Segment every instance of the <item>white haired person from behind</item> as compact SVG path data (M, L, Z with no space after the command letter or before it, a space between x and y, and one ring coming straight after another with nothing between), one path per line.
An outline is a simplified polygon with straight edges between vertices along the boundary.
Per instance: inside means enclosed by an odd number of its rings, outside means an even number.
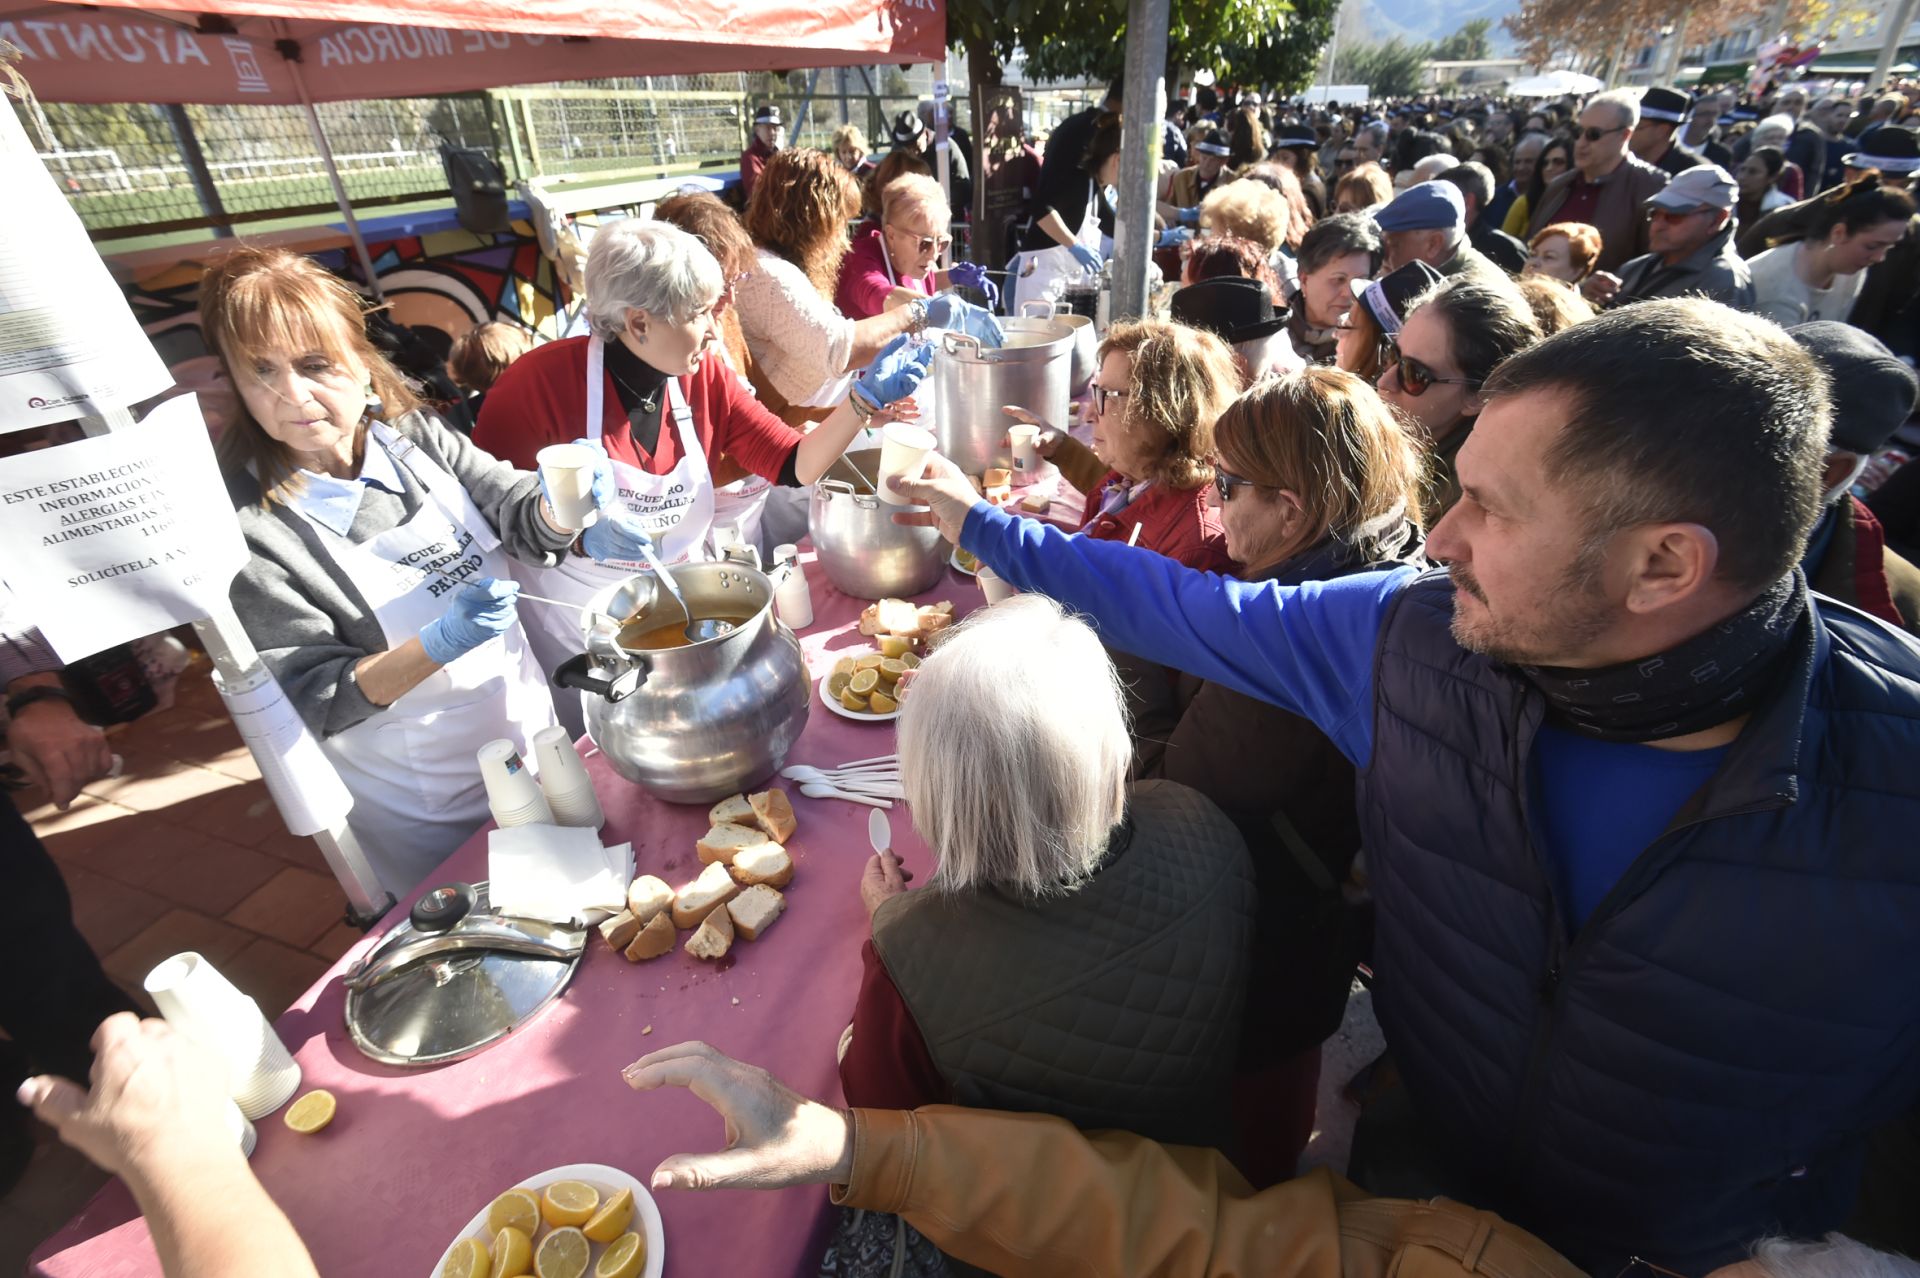
M854 1105L899 1108L945 1103L1056 1114L1084 1127L1123 1127L1175 1143L1220 1147L1232 1132L1226 1090L1237 1050L1255 901L1251 865L1239 832L1213 804L1191 789L1168 782L1127 783L1132 748L1115 668L1091 628L1043 596L1021 595L980 611L950 631L916 674L898 723L901 773L917 832L932 850L936 867L927 886L907 892L891 856L876 857L861 888L872 919L864 976L841 1069L844 1095Z

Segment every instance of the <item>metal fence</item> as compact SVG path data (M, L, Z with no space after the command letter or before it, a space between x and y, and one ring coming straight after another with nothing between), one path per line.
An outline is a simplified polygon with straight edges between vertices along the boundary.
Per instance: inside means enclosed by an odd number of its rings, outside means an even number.
M497 90L464 96L328 103L316 110L350 199L359 209L447 199L440 144L482 148L495 154L511 181L534 177L603 181L734 167L749 135L754 106L767 100L781 105L792 144L825 148L841 123L859 125L874 150L885 150L891 119L932 96L931 68L886 66L797 72L640 78ZM305 112L300 107L16 104L14 108L90 233L103 240L306 217L334 211L333 192ZM956 121L969 122L963 89L954 104Z

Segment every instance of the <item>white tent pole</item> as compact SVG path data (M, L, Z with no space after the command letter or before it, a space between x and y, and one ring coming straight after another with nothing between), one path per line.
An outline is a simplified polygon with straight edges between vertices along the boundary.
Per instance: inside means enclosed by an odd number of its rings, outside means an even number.
M1165 103L1164 68L1168 46L1169 0L1129 0L1126 38L1121 161L1114 258L1111 320L1142 318L1147 310L1149 271L1154 240L1153 223Z
M934 88L934 121L937 175L944 196L948 202L951 217L952 185L950 129L950 87L948 79L949 60L943 55L942 61L932 65L936 80ZM941 269L950 269L952 265L952 250L950 245L940 256Z
M338 205L372 296L378 303L386 300L359 225L305 81L301 63L295 58L286 58L286 64L295 87L299 94L311 134L321 157ZM288 38L284 22L276 22L283 38Z

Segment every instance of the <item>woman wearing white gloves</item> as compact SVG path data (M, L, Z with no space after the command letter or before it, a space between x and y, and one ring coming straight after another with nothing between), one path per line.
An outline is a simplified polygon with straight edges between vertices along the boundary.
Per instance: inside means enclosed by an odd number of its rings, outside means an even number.
M493 459L418 404L399 375L366 341L358 295L310 259L283 251L243 249L228 256L202 282L202 329L239 394L242 410L219 441L218 452L252 557L230 588L232 604L261 656L322 745L355 800L348 820L386 890L403 897L488 818L488 804L474 759L480 743L505 736L525 750L532 733L554 722L551 697L521 628L507 557L551 563L575 541L554 519L537 476ZM587 547L630 550L633 532L615 519Z
M600 496L616 517L603 516L585 532L580 554L564 556L550 569L515 571L532 593L583 604L645 566L612 539L614 531L651 537L660 560L669 565L712 557L715 485L708 460L724 453L746 470L789 488L807 487L823 475L863 428L915 410L907 402L930 367L933 347L902 333L877 351L822 420L804 435L780 420L747 389L720 352L720 318L731 296L719 262L695 237L667 223L629 219L601 227L592 241L585 274L592 336L547 343L516 361L490 390L473 442L515 465L531 467L542 447L581 439L600 448L612 464L612 477L601 481ZM536 657L549 671L584 650L579 617L547 607L528 617ZM555 693L562 723L579 732L578 693Z

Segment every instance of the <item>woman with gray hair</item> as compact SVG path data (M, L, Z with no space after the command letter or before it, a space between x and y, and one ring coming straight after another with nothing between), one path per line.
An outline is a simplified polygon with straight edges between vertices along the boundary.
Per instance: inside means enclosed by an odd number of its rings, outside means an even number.
M840 1070L845 1098L854 1106L911 1108L936 1103L1054 1114L1087 1128L1120 1127L1174 1143L1223 1147L1229 1134L1228 1084L1239 1039L1254 906L1253 874L1240 832L1207 798L1174 782L1127 783L1132 748L1117 675L1093 630L1044 597L1024 595L987 608L954 628L916 674L898 723L901 773L915 824L937 861L929 886L909 893L890 854L872 859L861 889L873 921L862 985Z
M473 441L496 456L531 470L542 447L583 439L610 457L614 482L595 498L633 516L667 565L706 557L714 521L714 483L708 460L724 452L753 473L790 488L812 485L863 428L899 416L930 365L931 349L900 337L880 350L854 380L850 392L812 433L804 436L775 417L749 391L718 349L722 318L734 285L702 242L674 225L632 218L599 228L590 246L585 274L591 335L549 343L520 358L495 384L477 424ZM600 566L573 553L551 569L526 569L523 582L532 593L581 604L640 567L627 559ZM563 609L545 608L530 630L535 654L548 669L580 651L578 619ZM557 705L565 723L578 730L576 700Z

